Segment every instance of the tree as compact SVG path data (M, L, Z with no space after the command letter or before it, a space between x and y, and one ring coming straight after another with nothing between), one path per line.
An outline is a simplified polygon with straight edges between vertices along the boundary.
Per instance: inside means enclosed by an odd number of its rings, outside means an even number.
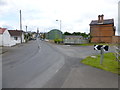
M64 35L73 35L71 33L67 32L65 32Z

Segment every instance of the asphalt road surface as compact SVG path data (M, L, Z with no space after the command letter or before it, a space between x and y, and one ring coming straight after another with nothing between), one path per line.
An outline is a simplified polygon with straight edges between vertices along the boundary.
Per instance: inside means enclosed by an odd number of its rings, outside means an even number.
M4 47L3 50L6 51L2 56L2 87L5 88L56 88L67 87L69 88L70 83L68 79L69 78L71 78L72 74L74 68L84 67L88 67L83 64L80 63L80 60L90 55L96 54L100 53L93 49L93 46L85 46L87 47L82 46L78 46L60 45L50 44L50 43L38 40L34 40L36 41L31 41L26 44L22 44L12 47ZM109 83L109 80L115 82L114 86L112 87L117 87L117 80L116 82L117 75L110 73L108 73L110 76L109 75L107 79ZM83 86L84 88L87 87L87 86L88 85L83 83L88 81L81 78L83 84L79 85L82 89ZM112 85L111 84L108 84L107 88L108 87ZM103 84L103 86L104 88L105 84ZM113 51L111 48L110 51ZM95 71L91 70L92 71L91 73ZM99 76L98 79L100 79ZM112 79L116 78L115 79L115 80ZM92 82L91 85L93 85ZM80 73L83 74L85 73ZM102 85L100 85L101 86L102 88Z

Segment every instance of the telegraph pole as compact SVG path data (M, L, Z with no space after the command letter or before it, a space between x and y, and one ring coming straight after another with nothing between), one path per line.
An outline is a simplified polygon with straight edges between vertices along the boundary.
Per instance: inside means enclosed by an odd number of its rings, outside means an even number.
M21 44L22 42L22 18L21 9L20 12L20 25L21 37Z
M27 25L26 27L26 34L27 32Z
M22 18L21 9L20 12L20 30L22 30Z

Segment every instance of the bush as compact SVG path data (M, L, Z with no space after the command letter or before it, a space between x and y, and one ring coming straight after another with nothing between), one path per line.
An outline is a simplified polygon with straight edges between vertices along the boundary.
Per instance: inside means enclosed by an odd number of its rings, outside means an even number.
M63 39L54 39L54 42L60 44L58 43L63 43Z

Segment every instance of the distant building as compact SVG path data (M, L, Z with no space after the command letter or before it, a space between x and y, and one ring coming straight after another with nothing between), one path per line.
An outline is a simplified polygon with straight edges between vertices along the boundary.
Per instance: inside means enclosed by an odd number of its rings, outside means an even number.
M115 32L114 19L104 19L104 15L99 15L98 18L98 20L92 20L90 24L90 28L91 42L98 43L112 43L112 37L115 36Z
M54 29L45 34L46 39L52 40L57 39L63 39L63 36L61 31L56 29Z
M64 44L81 44L88 43L89 40L84 38L83 37L83 36L70 35L65 35L64 38Z

